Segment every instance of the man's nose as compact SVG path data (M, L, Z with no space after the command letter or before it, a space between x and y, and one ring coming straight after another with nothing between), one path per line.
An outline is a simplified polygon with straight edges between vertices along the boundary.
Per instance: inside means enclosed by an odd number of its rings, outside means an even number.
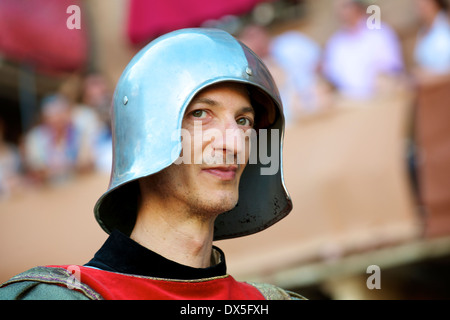
M236 162L236 158L241 156L245 151L245 134L243 129L238 125L234 119L232 121L228 121L217 127L209 133L210 145L216 157L218 157L218 152L223 154L222 155L227 158L227 162L231 160L232 157Z

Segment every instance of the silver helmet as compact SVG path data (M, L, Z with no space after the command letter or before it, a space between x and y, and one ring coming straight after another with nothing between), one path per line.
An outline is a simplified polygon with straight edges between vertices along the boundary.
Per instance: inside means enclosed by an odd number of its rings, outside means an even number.
M238 203L235 208L218 216L215 223L214 240L238 237L258 232L272 225L287 215L292 209L292 203L284 183L282 167L282 145L284 130L284 120L281 100L275 82L264 64L250 49L226 32L218 29L192 28L172 32L155 39L142 49L130 62L122 74L115 89L112 109L113 163L109 187L96 203L94 210L98 223L109 234L114 228L129 235L135 225L139 190L137 179L157 173L175 162L181 153L181 137L174 138L168 132L180 132L183 117L186 109L193 97L204 88L222 82L238 82L247 86L252 104L260 115L260 127L278 133L265 135L266 146L275 145L276 149L269 152L278 165L276 170L268 174L263 172L268 169L267 156L248 164L244 170L240 182Z

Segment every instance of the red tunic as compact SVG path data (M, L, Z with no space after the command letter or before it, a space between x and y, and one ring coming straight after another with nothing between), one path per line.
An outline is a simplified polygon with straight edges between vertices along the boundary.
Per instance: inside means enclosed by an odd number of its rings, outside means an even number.
M100 270L88 267L78 266L79 270L77 281L87 285L107 300L141 300L145 299L152 300L245 300L265 300L265 298L258 289L246 283L236 281L232 276L228 275L210 278L195 280L182 280L164 279L141 276L130 275ZM49 266L51 267L69 269L73 270L73 266ZM76 282L73 282L75 289L77 289Z

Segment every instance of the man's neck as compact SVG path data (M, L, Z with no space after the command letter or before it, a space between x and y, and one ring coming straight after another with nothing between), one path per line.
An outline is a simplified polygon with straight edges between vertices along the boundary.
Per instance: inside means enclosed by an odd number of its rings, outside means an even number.
M152 210L142 206L138 215L135 227L132 232L130 237L143 246L171 260L181 264L196 268L205 268L211 266L211 259L214 224L214 219L202 219L171 211L170 214L152 208Z

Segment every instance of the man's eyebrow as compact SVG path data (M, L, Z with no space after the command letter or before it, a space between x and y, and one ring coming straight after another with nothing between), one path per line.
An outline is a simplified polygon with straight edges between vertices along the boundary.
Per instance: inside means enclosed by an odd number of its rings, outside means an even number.
M192 105L194 104L201 103L206 104L210 106L218 106L219 104L218 102L212 99L205 97L200 97L198 98L194 98L191 103ZM253 107L251 106L245 106L238 110L242 113L246 113L248 112L253 114L254 115L255 115L255 111Z
M247 106L249 107L244 107L239 111L242 113L252 113L254 115L256 114L254 108L251 106Z
M201 97L197 98L194 98L191 104L202 103L212 106L218 105L218 103L216 101L209 98Z

